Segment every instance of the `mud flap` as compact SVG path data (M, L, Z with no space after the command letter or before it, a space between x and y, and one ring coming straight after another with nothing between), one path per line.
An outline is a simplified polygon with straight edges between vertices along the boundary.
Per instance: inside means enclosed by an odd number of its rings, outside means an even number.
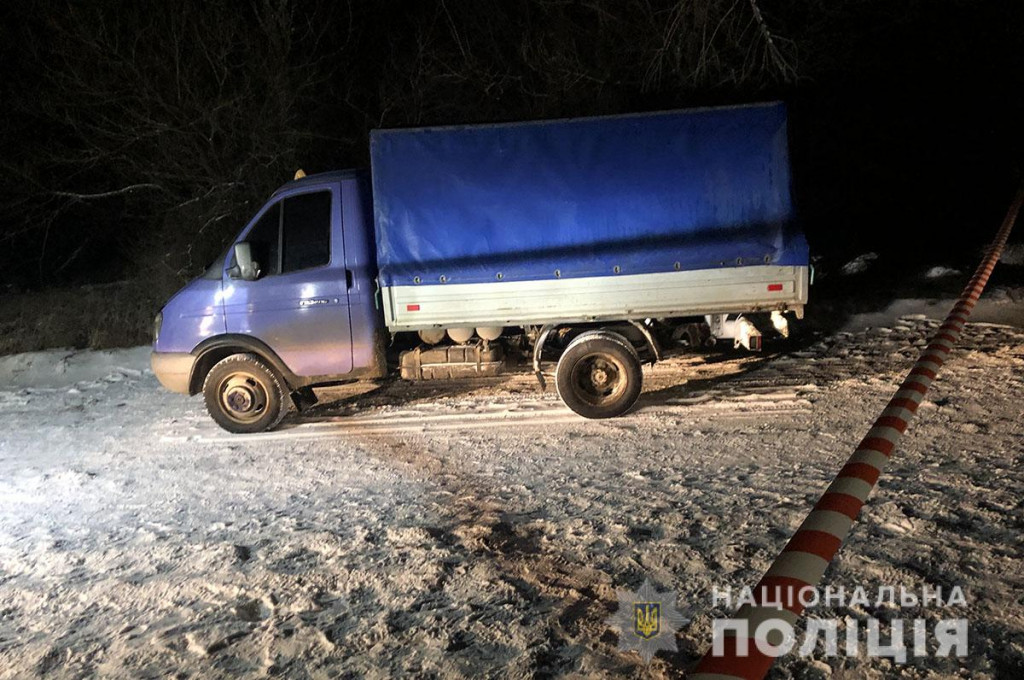
M297 411L302 412L318 403L318 399L313 390L309 387L303 387L298 390L291 392L290 396Z

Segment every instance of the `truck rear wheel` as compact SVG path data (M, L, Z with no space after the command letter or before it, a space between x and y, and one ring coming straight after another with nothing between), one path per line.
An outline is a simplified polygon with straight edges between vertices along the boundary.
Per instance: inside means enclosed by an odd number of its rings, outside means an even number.
M562 354L556 369L556 385L559 396L568 407L581 416L594 419L615 417L624 414L635 404L642 387L642 371L638 355L630 343L619 334L601 331L590 331L582 334L573 340Z
M269 430L277 426L287 413L288 404L280 381L274 372L255 354L239 353L227 357L214 365L205 378L203 389L205 403L210 416L224 429L233 433L253 433Z

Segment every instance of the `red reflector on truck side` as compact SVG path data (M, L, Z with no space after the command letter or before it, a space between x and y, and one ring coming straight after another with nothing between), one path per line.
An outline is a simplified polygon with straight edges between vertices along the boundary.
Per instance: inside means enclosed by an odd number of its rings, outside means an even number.
M783 290L783 284L779 283L774 284L769 284L767 288L769 292L778 292Z
M407 307L407 311L409 312L420 311L420 305L418 304L408 304Z

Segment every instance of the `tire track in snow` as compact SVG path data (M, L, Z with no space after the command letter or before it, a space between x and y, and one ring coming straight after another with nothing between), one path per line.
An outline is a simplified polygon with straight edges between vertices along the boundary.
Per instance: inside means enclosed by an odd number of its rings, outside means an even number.
M810 403L801 396L801 389L793 389L734 394L719 400L714 393L697 393L690 397L670 398L660 403L646 404L631 414L606 422L584 419L557 402L534 401L482 411L462 412L405 409L397 413L351 417L335 416L300 422L294 426L266 433L235 435L220 431L205 422L198 426L204 431L190 435L163 435L161 442L188 442L213 444L276 441L337 436L374 435L486 430L507 427L515 428L573 424L583 427L603 427L667 416L680 417L696 420L710 415L718 418L743 417L764 413L797 415L810 412Z

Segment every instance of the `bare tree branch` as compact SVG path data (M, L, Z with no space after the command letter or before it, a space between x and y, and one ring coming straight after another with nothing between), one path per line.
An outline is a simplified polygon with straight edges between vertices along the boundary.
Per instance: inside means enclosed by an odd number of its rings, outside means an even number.
M48 192L54 196L74 199L77 200L99 200L119 196L137 191L143 189L150 189L164 191L165 189L160 185L152 183L139 183L117 189L95 193L81 193L65 191L54 191Z

